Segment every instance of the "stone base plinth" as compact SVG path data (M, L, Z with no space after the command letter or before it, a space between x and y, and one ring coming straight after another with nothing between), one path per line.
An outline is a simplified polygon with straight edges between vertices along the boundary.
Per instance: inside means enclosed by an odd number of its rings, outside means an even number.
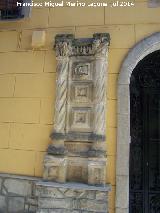
M36 196L38 200L38 206L37 213L92 213L108 213L108 193L110 190L110 185L108 185L101 187L91 186L86 184L76 183L66 183L64 184L52 182L45 182L41 181L43 182L37 182L36 185Z
M76 183L64 183L66 184L51 182L45 182L38 178L5 174L0 174L0 213L108 213L108 192L110 189L110 185L106 185L102 187L91 186L86 184Z

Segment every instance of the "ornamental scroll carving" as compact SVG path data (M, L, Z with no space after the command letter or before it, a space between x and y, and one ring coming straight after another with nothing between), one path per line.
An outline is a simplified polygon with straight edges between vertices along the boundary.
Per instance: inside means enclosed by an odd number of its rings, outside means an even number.
M108 49L110 40L110 36L106 33L100 34L93 34L93 38L75 39L73 35L69 34L57 35L55 39L55 47L57 63L56 97L55 108L54 129L51 135L52 140L52 144L49 145L44 161L44 179L60 182L73 181L86 183L96 185L105 185L106 155L105 143L106 105L106 86L108 58Z

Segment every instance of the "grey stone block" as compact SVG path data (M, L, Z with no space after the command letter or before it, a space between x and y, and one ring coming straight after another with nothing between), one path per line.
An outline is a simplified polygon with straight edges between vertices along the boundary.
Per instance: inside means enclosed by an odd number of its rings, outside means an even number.
M119 146L117 148L118 155L117 156L117 167L116 171L117 175L129 175L129 143L127 144L119 144Z
M39 209L35 212L38 213L49 213L49 210L45 209Z
M79 198L77 199L82 198L86 198L86 193L88 193L84 190L75 190L75 198Z
M123 209L128 208L129 204L129 177L128 175L124 176L125 175L119 176L121 175L117 176L116 184L117 186L116 202L116 206L117 208L121 208Z
M100 202L99 200L99 202L95 200L93 200L81 199L80 202L80 209L83 210L91 211L100 213L103 212L107 211L107 201L105 202Z
M31 184L30 182L26 180L11 179L7 179L4 181L4 185L10 195L13 194L24 196L32 195L31 194Z
M75 195L75 191L71 189L70 189L66 191L65 194L66 197L74 197Z
M8 212L11 213L23 212L24 210L24 198L20 197L10 197L8 201Z
M1 190L3 195L7 195L8 193L8 191L6 187L2 184L2 190Z
M33 213L35 213L37 209L37 206L32 206L32 204L29 208L29 213L35 212Z
M116 213L128 213L129 211L129 209L127 208L116 208Z
M29 210L29 204L25 204L24 208L25 212L28 212Z
M38 203L38 207L44 209L42 208L55 209L53 208L57 209L55 208L59 209L57 208L71 209L72 205L72 199L66 198L68 199L61 199L45 198L39 198Z
M91 211L81 211L81 213L99 213L99 212ZM101 213L109 213L105 211L106 212L100 212Z
M129 115L130 107L130 98L129 85L119 85L118 88L118 98L119 96L118 101L118 113L121 114L126 113L124 114L128 113Z
M27 196L26 201L25 203L31 205L37 205L37 198L35 197L28 197Z
M0 178L0 191L2 187L2 180L4 179Z
M58 188L45 187L41 186L37 186L36 189L36 196L41 197L45 197L60 198L64 198L64 194L59 191Z
M107 193L105 192L96 192L96 200L100 200L107 201Z
M49 213L82 213L80 211L74 210L58 209L54 209L56 210L49 210Z
M117 142L118 140L117 145L119 146L121 144L129 144L130 142L130 115L128 114L118 114L118 123L117 138Z
M0 195L0 212L4 212L7 206L6 204L6 200L5 196Z
M91 199L95 199L96 197L96 192L94 191L87 191L86 196L86 198Z

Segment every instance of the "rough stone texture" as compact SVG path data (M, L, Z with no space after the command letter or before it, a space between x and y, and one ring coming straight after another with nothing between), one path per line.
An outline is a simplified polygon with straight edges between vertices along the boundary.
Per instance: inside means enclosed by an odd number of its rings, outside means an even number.
M119 85L118 94L119 98L120 96L122 97L123 95L123 98L122 99L118 99L118 113L122 114L124 113L126 113L124 114L129 113L130 109L129 106L130 102L129 93L129 89L128 85Z
M124 209L126 208L116 208L116 213L123 213L128 212L128 208Z
M0 178L0 189L1 191L2 181L4 179Z
M5 196L0 195L0 213L4 211L5 211L5 210L7 207L6 199Z
M22 197L9 197L8 204L8 212L12 213L15 212L13 213L22 212L24 211L24 198Z
M51 198L39 198L38 201L38 207L41 208L55 209L62 208L67 209L71 209L72 207L72 199L59 199L53 198L55 199Z
M14 194L23 196L27 196L31 195L31 183L29 183L29 181L22 180L6 179L4 182L4 184L5 190L6 188L9 194Z
M107 200L107 196L106 193L102 192L97 192L96 195L96 200Z
M108 213L108 191L110 191L110 185L100 186L93 186L85 184L75 183L69 183L61 184L63 183L45 182L38 178L34 178L22 176L0 174L1 184L3 190L0 190L0 213Z
M29 177L12 175L4 174L0 174L1 185L0 196L0 213L32 213L36 212L37 208L37 197L33 194L35 194L34 189L35 191L35 182L40 179L36 178L33 178Z
M48 213L52 212L61 213L94 213L104 213L108 212L108 192L111 188L109 186L101 187L89 186L89 185L74 183L60 184L51 182L49 183L40 182L36 184L36 194L38 198L38 213ZM63 198L58 198L60 194L61 192L62 194L62 187L65 189L63 194Z
M55 189L49 187L45 187L45 188L41 186L37 186L36 189L36 196L40 196L40 197L42 196L48 198L46 197L53 198L64 198L64 193L63 193L59 190L57 188L53 188Z
M117 175L128 175L129 167L129 155L126 155L126 153L129 153L129 143L127 144L122 144L121 147L118 147L117 152L121 152L121 155L118 155L117 160ZM121 150L118 149L120 148Z

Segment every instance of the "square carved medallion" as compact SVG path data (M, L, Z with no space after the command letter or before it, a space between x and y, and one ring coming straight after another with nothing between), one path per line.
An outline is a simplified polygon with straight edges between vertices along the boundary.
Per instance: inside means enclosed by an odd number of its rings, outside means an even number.
M82 108L77 107L73 107L70 111L69 122L69 130L72 131L79 131L88 132L92 131L92 127L93 113L91 108L87 107L80 107Z
M84 62L83 63L81 62L75 62L74 64L73 62L72 69L72 80L92 80L91 70L92 64L87 62L88 63Z
M92 83L88 84L84 83L73 83L71 86L71 101L74 103L91 103L93 95L93 85Z

